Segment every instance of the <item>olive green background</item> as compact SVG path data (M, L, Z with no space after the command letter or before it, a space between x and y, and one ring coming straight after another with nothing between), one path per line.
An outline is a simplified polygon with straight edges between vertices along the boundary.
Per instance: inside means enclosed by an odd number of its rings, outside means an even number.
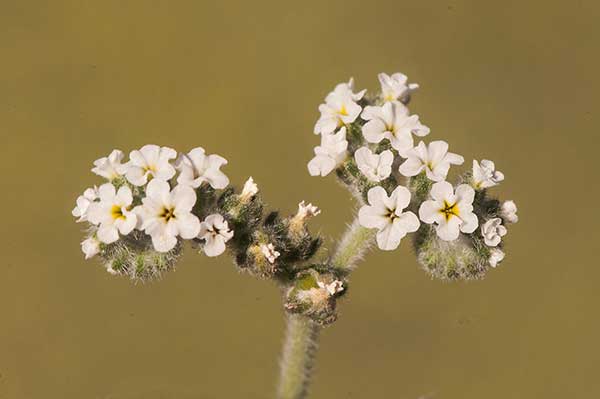
M600 5L592 1L303 1L299 2L101 1L0 1L0 111L2 194L2 217L0 263L0 399L58 398L143 399L174 398L272 398L284 323L277 287L238 273L226 256L211 260L188 249L177 270L156 284L137 285L105 273L97 260L85 261L79 247L83 227L69 214L80 191L101 181L89 171L92 162L117 147L127 152L149 142L185 150L201 146L230 160L225 171L237 186L252 174L270 205L291 213L302 198L317 204L324 210L311 227L334 240L352 217L353 201L333 178L310 178L305 167L319 138L311 133L320 101L335 84L354 75L359 88L377 89L376 73L401 71L422 85L411 106L433 130L427 140L443 139L467 159L492 158L508 178L495 192L518 203L521 221L509 230L506 261L482 282L449 284L433 281L419 269L407 239L396 252L371 252L352 278L351 293L341 306L339 321L324 332L311 398L438 398L442 399L589 398L600 396L598 334L598 148L599 30Z

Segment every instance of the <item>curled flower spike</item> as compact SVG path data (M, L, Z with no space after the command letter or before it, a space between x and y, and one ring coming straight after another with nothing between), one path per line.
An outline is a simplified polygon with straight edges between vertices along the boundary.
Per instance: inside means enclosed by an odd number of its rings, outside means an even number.
M367 147L361 147L356 151L354 156L358 169L370 180L374 182L379 182L389 177L391 173L394 156L390 150L386 150L379 154L375 154Z
M433 141L427 146L421 141L417 146L412 149L406 154L408 159L399 167L399 172L405 176L410 177L415 176L424 171L430 180L438 182L445 180L449 171L450 165L461 165L464 161L463 156L448 152L448 144L443 141Z
M100 225L97 232L97 236L100 241L107 244L113 243L119 239L119 234L126 235L130 233L135 227L138 220L136 215L132 210L132 193L129 187L123 185L117 192L112 183L106 183L99 187L98 193L99 201L90 204L88 212L88 218L90 222L95 225Z
M139 150L135 150L130 153L130 159L126 171L126 177L129 182L136 186L143 186L153 178L157 178L166 181L172 178L176 172L172 164L169 162L177 157L177 152L171 148L165 147L160 147L156 145L145 145Z
M393 148L397 150L401 156L406 157L406 154L413 148L414 144L412 134L422 137L428 135L430 131L428 127L420 123L418 115L409 115L408 108L399 102L388 102L381 106L366 106L361 117L368 121L362 128L362 132L366 140L371 143L378 143L385 139L389 140Z
M203 249L205 254L210 257L221 255L226 250L226 242L230 240L234 236L234 232L230 230L227 221L219 214L214 214L208 216L201 224L198 238L204 240L205 242Z
M476 160L473 160L473 168L472 172L473 186L477 189L483 189L495 186L504 180L504 175L501 171L496 171L494 162L487 160L482 160L480 165Z
M452 241L457 239L461 230L464 233L472 233L478 227L478 218L473 212L473 204L475 193L471 187L465 184L458 186L455 192L451 184L444 181L436 183L432 186L431 193L432 200L425 201L419 208L419 216L422 221L429 224L436 224L437 235L443 240L448 241Z
M370 189L368 193L368 205L361 207L358 216L360 224L367 228L375 228L379 230L376 237L378 247L383 250L393 250L397 248L401 240L407 233L417 231L420 224L418 219L413 212L402 212L409 205L411 196L409 190L402 186L398 186L389 197L386 192L382 187L378 186Z
M326 176L338 166L346 158L347 154L348 141L346 139L346 128L342 127L336 134L323 134L321 137L321 145L314 148L315 157L308 163L308 167L309 173L313 176Z
M177 243L177 236L187 239L191 239L197 236L200 230L200 223L197 216L190 213L196 202L196 194L190 187L179 185L172 190L166 181L155 179L148 184L146 191L146 196L142 201L142 206L137 207L136 210L142 221L140 229L145 231L151 238L155 248L160 252L167 252L173 249Z
M227 164L227 160L219 155L206 155L205 151L202 147L198 147L181 156L177 163L177 167L181 172L177 180L179 184L189 185L193 188L198 188L204 182L208 182L213 189L224 189L229 183L229 179L219 168Z
M108 157L104 157L94 161L94 168L92 168L92 172L109 180L113 180L119 178L126 172L128 165L120 163L123 159L124 155L122 151L118 150L113 150Z

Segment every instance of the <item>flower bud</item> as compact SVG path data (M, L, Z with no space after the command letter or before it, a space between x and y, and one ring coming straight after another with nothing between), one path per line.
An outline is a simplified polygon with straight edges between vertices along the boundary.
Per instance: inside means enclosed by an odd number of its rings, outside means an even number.
M500 211L500 215L506 222L511 223L518 223L517 207L514 201L509 200L502 203Z
M127 236L123 236L117 241L111 244L101 244L99 254L104 261L106 269L112 274L127 276L134 281L146 281L160 278L164 273L174 269L174 267L182 251L180 239L173 249L167 252L158 252L154 248L150 237L139 231L134 231Z
M455 241L446 241L439 239L433 227L423 224L415 237L414 244L418 260L424 270L433 277L442 280L471 280L483 278L489 269L489 263L490 249L477 234L462 234Z
M299 273L294 280L292 285L287 289L284 308L289 312L296 314L301 314L322 325L330 324L337 319L336 308L336 298L343 294L346 288L344 282L336 277L333 273L325 271L321 272L314 268Z

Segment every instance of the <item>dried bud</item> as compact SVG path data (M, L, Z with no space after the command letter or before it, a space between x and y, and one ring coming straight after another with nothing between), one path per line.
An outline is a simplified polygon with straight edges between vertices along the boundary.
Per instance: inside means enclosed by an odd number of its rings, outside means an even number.
M250 201L251 199L255 197L259 190L252 177L248 177L250 178L245 182L242 192L239 197L241 203L246 203Z
M288 288L286 292L286 298L284 307L291 313L301 314L322 325L330 324L337 319L336 308L336 298L340 296L345 290L345 284L332 273L328 272L320 272L313 268L299 273L294 280L293 285Z

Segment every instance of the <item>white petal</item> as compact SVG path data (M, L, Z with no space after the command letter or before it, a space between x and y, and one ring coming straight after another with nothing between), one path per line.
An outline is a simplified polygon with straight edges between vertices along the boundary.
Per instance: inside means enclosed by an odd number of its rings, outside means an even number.
M424 201L421 205L419 209L419 217L422 221L426 223L431 224L436 222L439 223L443 221L444 217L440 212L442 208L442 204L435 201L427 200L429 201Z
M441 141L433 141L429 144L428 149L429 159L434 165L442 161L448 150L448 143Z
M187 186L183 185L177 185L171 193L171 200L172 204L175 208L175 212L187 213L191 211L196 203L197 197L195 191L191 188Z
M450 183L446 181L442 181L433 184L431 190L430 194L432 198L440 202L445 200L451 204L455 203L454 189Z
M399 215L403 209L404 209L409 205L411 197L410 191L405 187L401 185L395 188L390 197L394 203L395 207L394 208L397 215Z
M167 252L174 248L177 243L177 239L175 236L162 233L164 234L156 234L152 235L152 242L155 250L159 252Z
M445 217L442 222L437 225L436 230L437 234L439 238L445 241L452 241L456 240L459 236L459 228L461 221L461 219L455 216L451 216L449 220L445 221Z
M113 243L119 239L119 234L117 228L113 225L102 224L99 228L97 232L97 236L100 241L107 244Z
M133 199L132 193L130 188L127 186L121 186L118 191L116 195L116 204L120 206L128 206L132 203Z
M420 226L419 220L414 213L409 211L410 212L405 212L401 214L398 218L394 220L394 224L397 224L400 228L406 232L414 232L418 230Z
M474 189L470 186L466 184L460 184L456 189L456 199L458 202L472 204L474 200L475 193Z
M358 216L360 225L367 228L373 228L382 229L389 224L389 218L385 217L383 213L384 209L380 207L375 206L363 205L359 210Z
M133 212L124 212L125 219L119 219L115 225L118 229L119 232L123 235L127 235L136 227L137 223L137 215Z
M472 233L477 229L478 225L478 219L477 217L473 212L465 214L461 214L460 217L463 221L461 225L460 224L460 229L463 233L467 233L468 234Z
M335 160L329 157L322 155L316 155L308 164L308 169L311 176L325 176L329 174L335 168L336 164Z
M168 182L158 179L154 179L147 185L146 192L146 196L162 204L164 204L166 198L168 198L170 190L170 186Z
M378 246L382 250L393 250L397 248L399 244L401 239L406 233L392 224L388 224L385 228L377 233L376 239Z
M399 168L399 172L406 177L410 177L415 176L422 172L425 167L423 163L419 158L411 156L405 161L401 164Z
M210 235L207 239L203 249L206 255L210 257L214 257L220 255L225 251L226 247L224 239L220 235L214 236Z
M175 219L180 236L185 239L192 239L199 235L200 229L200 222L198 218L194 215L190 213L185 213L183 214L178 214Z
M385 137L385 133L386 129L385 124L379 119L373 119L365 124L362 128L362 133L366 140L371 143L379 143Z

